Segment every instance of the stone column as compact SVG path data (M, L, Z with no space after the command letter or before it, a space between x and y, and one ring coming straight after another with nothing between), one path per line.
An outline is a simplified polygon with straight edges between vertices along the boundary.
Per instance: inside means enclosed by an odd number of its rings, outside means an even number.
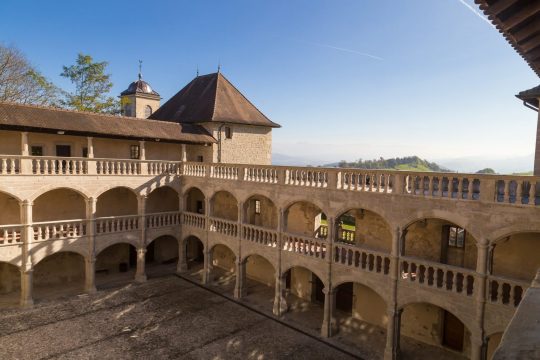
M390 307L387 312L388 319L387 328L387 334L385 350L384 355L384 360L394 360L399 358L400 354L400 338L401 316L403 309L397 309L393 307Z
M87 137L87 159L88 157L87 164L87 173L91 175L96 174L97 174L97 168L96 163L94 159L94 154L93 137Z
M179 207L178 207L180 214L179 234L178 247L178 254L177 273L180 273L184 271L188 270L187 261L186 248L186 244L184 241L184 236L182 220L185 205L184 196L183 194L179 194Z
M145 141L139 141L139 145L140 155L139 159L142 160L146 160L145 143Z
M145 260L146 248L142 247L144 248L138 248L137 251L137 260L136 273L135 280L138 282L144 282L148 279L147 278L145 271Z
M323 291L325 295L324 306L324 316L321 331L321 336L328 338L332 336L336 332L337 328L336 320L334 316L335 310L335 301L336 289L329 287L324 287Z
M387 314L388 314L387 335L384 357L386 359L395 359L398 357L399 349L399 345L400 319L402 310L397 310L397 297L399 273L399 256L400 252L402 235L399 226L394 233L392 240L392 246L390 260L390 267L389 271L390 281L390 290Z
M211 283L213 280L212 267L213 269L212 258L212 252L206 248L205 247L204 263L204 267L202 277L202 283L206 285Z
M209 239L210 227L210 221L209 217L210 211L210 198L205 197L204 209L205 221L205 228L204 251L204 267L202 283L207 285L213 281L212 274L212 270L213 266L212 261L212 253L210 249Z
M234 293L234 298L239 299L246 295L245 283L246 279L246 264L244 261L238 260L236 262L236 279Z
M285 214L284 210L280 208L278 211L278 222L277 227L278 231L276 251L277 251L277 266L275 270L275 294L273 307L273 311L274 315L279 316L283 315L287 310L288 306L285 298L284 293L286 289L285 279L282 275L282 254L283 244L282 235L284 231L285 227Z
M182 162L187 162L187 155L186 146L187 145L183 144L181 146L181 156Z
M30 156L29 146L28 139L28 133L26 132L21 132L21 155L26 157ZM32 172L32 160L30 159L21 159L20 167L19 171L23 174L31 174Z
M489 250L489 241L485 240L483 241L479 241L477 245L477 258L476 277L474 285L475 310L475 328L471 329L471 360L482 360L486 358L487 353L487 341L484 330L484 320L486 296L487 273L487 269Z
M85 259L85 291L89 293L96 293L95 278L95 231L96 233L95 224L95 219L97 200L92 197L86 200L86 237L88 241L88 247L89 257Z
M33 291L33 265L30 250L31 243L33 242L33 230L32 226L33 220L32 212L33 207L33 203L27 200L25 200L20 203L20 214L21 222L23 225L23 230L21 234L22 241L21 258L21 282L20 305L24 307L28 307L33 305L32 293Z
M540 111L538 111L537 129L536 140L535 156L534 167L534 176L540 176ZM540 97L539 100L540 102Z

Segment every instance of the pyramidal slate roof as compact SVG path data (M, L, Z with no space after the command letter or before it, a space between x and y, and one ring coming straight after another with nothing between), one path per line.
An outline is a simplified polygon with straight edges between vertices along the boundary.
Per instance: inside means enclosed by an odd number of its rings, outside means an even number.
M193 124L214 122L263 126L276 128L281 126L271 121L260 111L237 89L219 72L200 76L195 78L151 115L150 119L169 121L187 124Z

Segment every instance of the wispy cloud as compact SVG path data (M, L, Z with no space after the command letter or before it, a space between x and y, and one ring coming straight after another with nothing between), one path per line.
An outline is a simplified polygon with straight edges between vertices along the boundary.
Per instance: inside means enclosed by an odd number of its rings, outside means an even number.
M371 54L351 49L339 47L327 44L320 43L308 41L300 41L302 42L313 45L317 46L331 49L343 52L345 52L370 58L376 60L383 61L384 59L378 56Z
M457 0L477 16L487 23L491 26L494 27L490 20L488 19L480 12L474 7L468 3L464 0Z

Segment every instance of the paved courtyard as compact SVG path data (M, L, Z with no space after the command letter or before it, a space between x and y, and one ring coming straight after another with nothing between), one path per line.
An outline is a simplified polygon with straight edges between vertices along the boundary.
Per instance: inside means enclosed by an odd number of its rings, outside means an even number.
M211 359L350 359L351 357L329 346L222 297L174 276L153 278L144 284L129 284L102 290L93 295L74 296L52 301L43 300L30 310L8 309L0 311L0 346L2 359Z

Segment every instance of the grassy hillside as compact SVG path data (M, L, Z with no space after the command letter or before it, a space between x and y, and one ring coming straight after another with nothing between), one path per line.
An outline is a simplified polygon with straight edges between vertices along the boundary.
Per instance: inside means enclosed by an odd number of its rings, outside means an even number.
M342 161L337 164L338 167L347 168L374 169L389 169L426 172L433 171L449 171L449 170L433 162L430 162L417 156L412 156L408 157L385 159L381 157L380 159L366 160L359 159L357 162L350 162Z

